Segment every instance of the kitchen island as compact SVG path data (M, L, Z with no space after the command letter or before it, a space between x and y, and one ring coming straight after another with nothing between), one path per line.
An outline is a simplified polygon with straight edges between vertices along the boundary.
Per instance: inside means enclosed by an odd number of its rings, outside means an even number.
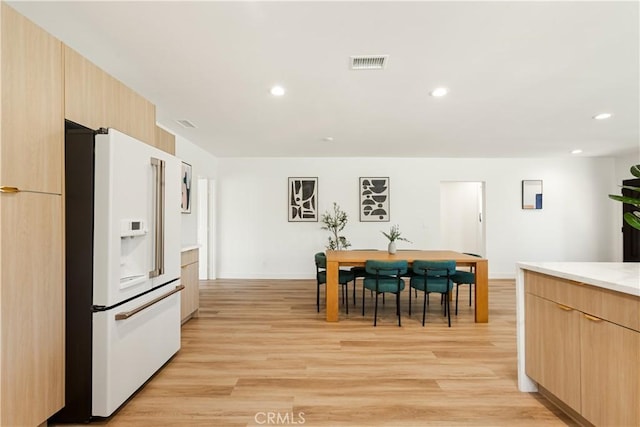
M640 337L640 263L542 262L532 263L518 263L516 283L517 315L518 383L519 390L526 392L538 391L578 421L597 425L640 426Z

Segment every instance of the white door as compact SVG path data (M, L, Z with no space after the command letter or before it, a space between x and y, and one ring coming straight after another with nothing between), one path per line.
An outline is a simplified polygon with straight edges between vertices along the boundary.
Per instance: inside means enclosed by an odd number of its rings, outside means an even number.
M213 280L216 278L215 261L215 243L216 239L215 216L215 180L204 177L198 178L197 187L198 200L197 207L197 242L199 246L199 280Z
M197 185L198 202L197 207L197 242L199 246L199 280L208 280L208 256L210 229L209 226L209 180L206 178L198 178Z
M441 182L440 188L441 214L441 240L444 249L485 255L484 224L484 182Z

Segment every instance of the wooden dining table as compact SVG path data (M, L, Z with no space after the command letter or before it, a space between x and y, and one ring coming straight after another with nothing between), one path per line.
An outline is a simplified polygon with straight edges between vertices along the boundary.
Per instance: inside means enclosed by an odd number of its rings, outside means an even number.
M442 250L399 250L394 254L390 254L386 251L368 250L345 250L337 251L327 250L326 255L326 269L327 273L326 286L326 322L339 322L338 283L338 272L340 267L363 266L367 260L381 260L390 261L405 260L411 265L416 260L438 261L447 260L454 260L457 266L473 266L476 278L474 303L475 307L475 323L488 323L488 260L454 251Z

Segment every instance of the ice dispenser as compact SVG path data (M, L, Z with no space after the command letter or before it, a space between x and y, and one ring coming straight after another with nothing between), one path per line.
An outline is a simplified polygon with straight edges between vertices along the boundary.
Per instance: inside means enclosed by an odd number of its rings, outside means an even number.
M148 254L146 249L147 229L145 222L137 219L121 220L121 233L120 231L121 243L120 272L120 288L126 288L144 282L148 277L148 273L143 266L147 265L147 259Z

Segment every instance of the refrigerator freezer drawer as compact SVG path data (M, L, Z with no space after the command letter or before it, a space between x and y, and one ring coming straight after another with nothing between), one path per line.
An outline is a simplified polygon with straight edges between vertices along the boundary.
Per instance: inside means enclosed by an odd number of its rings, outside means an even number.
M170 285L165 286L108 311L94 313L93 321L92 360L92 417L108 417L119 407L173 355L180 349L180 292L174 292L181 287L178 280Z

